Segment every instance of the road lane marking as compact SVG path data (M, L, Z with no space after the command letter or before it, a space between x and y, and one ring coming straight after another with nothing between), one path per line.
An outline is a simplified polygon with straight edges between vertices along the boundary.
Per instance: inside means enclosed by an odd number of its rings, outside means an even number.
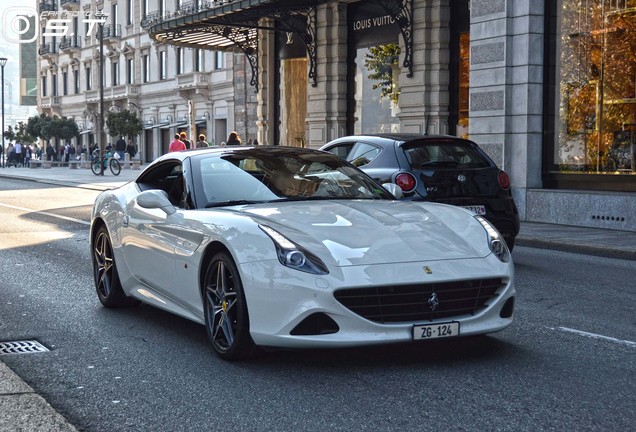
M602 340L611 342L636 348L636 342L625 340L615 338L597 334L583 331L569 328L565 327L559 327L555 329L563 332L571 333L590 338ZM555 330L554 328L551 329Z
M35 213L64 220L85 225L90 226L90 222L74 218L56 214L44 211L39 211L22 207L10 205L8 204L0 203L0 206L11 209L21 211L32 213Z

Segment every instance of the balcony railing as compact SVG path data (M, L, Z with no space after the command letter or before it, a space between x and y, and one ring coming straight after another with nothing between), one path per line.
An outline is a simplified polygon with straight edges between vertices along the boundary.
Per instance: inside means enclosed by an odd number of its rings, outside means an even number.
M103 26L102 33L104 38L108 39L109 38L121 38L121 24L115 25L110 24L108 25Z
M152 12L143 17L141 24L142 28L147 29L151 26L159 22L168 20L182 16L204 11L237 2L242 0L189 0L181 4L180 8L174 11L165 11L161 13L157 11Z
M194 87L207 86L207 75L200 73L191 73L185 74L177 75L177 83L178 87Z
M160 21L160 15L159 11L155 11L145 15L141 21L141 27L145 29L149 28L153 23Z
M60 7L67 10L77 10L79 9L80 1L78 0L60 0Z
M54 107L60 105L60 97L58 96L42 96L41 99L40 106L44 108Z
M55 44L45 43L39 46L38 53L43 56L47 56L49 55L56 54L57 52Z
M66 36L62 37L60 42L59 45L60 50L80 49L81 45L81 38L77 35L73 35L75 36Z
M57 5L55 0L41 0L39 3L39 12L53 11L57 11Z

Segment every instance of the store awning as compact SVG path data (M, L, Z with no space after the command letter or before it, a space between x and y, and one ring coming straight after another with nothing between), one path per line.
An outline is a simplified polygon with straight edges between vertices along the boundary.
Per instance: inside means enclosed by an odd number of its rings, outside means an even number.
M150 129L162 128L168 125L168 123L158 123L160 124L147 125L143 128L147 130Z
M170 124L166 124L159 126L163 129L166 129L183 127L187 125L187 122L185 121L181 121L179 122L178 122Z
M83 135L88 134L93 132L90 130L83 130L85 131L81 131L80 130L79 135Z
M241 49L246 55L252 71L251 85L257 88L258 66L258 30L276 31L294 34L306 47L309 60L309 77L316 87L316 6L329 0L231 0L220 2L216 1L200 2L198 8L196 2L191 1L182 3L180 10L166 14L150 13L142 23L142 27L147 28L151 38L158 42L184 47L201 49L224 50L234 47ZM264 25L263 18L269 18L273 24Z

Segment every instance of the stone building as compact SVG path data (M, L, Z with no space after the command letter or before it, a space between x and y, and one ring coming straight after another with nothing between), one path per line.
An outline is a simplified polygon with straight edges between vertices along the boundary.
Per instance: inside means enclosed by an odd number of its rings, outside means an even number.
M174 133L184 131L190 137L203 133L209 142L218 144L226 140L229 132L235 129L247 140L256 136L255 119L256 95L245 97L245 92L235 91L245 87L241 78L245 64L244 58L231 52L203 49L181 48L158 43L149 37L145 27L149 19L165 15L170 7L178 6L174 1L141 0L42 0L38 2L41 28L38 44L37 69L40 75L38 102L38 110L49 115L73 117L80 127L80 134L73 143L89 147L100 139L100 46L98 21L103 21L103 56L104 112L128 109L135 111L144 124L144 131L136 141L141 159L147 162L166 152ZM114 143L116 138L105 135L107 143ZM66 35L60 34L59 27L66 28ZM54 24L46 23L53 19L62 20Z
M317 147L338 136L356 133L409 132L466 136L480 144L509 175L522 220L636 230L636 14L636 0L303 0L204 0L175 3L173 11L150 21L148 28L152 40L181 47L241 51L250 69L252 90L257 96L257 132L259 143Z

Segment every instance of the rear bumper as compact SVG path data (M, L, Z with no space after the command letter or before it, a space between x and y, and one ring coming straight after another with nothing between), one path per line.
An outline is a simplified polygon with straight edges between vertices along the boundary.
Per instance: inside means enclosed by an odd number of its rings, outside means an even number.
M440 199L433 200L436 202L458 206L471 206L484 205L486 209L486 213L485 218L494 225L504 238L509 238L514 239L518 235L520 228L520 221L517 208L513 199L510 195L509 197L501 197L491 198L479 197Z

